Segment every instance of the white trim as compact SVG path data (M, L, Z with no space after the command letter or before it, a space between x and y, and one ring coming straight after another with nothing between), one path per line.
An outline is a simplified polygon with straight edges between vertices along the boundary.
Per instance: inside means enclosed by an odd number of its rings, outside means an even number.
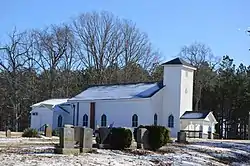
M59 105L67 103L68 99L69 98L65 98L61 99L50 99L39 102L34 104L30 106L32 108L45 106L45 107L49 106L53 108L54 107L57 105Z
M214 125L215 124L219 123L218 122L215 117L214 118L213 112L210 112L207 116L207 117L210 116L212 117Z
M198 70L194 67L184 65L181 65L184 67L195 71L196 70Z
M130 101L141 101L150 100L151 97L147 98L128 98L112 99L101 99L85 100L77 99L79 100L71 99L70 99L66 102L70 103L79 102L88 102L86 103L93 102L101 102L99 101L104 102L110 102L121 101L125 102Z
M166 67L164 66L169 67L182 67L187 68L193 70L198 70L194 67L193 67L181 64L165 64L162 66Z

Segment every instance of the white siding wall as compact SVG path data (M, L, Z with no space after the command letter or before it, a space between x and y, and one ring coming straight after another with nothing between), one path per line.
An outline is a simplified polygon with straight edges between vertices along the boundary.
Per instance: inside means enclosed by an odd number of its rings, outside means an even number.
M43 107L35 107L37 108L33 108L33 110L31 112L31 128L38 129L45 124L48 124L52 126L53 122L53 111L47 108ZM36 116L32 115L33 112L37 112L39 114Z
M163 117L163 111L162 113L163 107L162 109L163 105L163 96L165 87L159 91L154 95L151 98L151 105L153 113L156 113L157 115L157 124L160 125L165 125L165 123ZM152 118L153 120L153 117Z
M165 89L164 87L163 104L163 120L162 125L168 127L168 117L172 114L174 117L174 128L170 128L172 138L177 136L177 133L180 129L180 123L179 119L180 115L180 98L181 92L180 94L181 84L181 71L182 67L180 66L174 66L166 65L168 66L164 66L164 85L166 85Z
M73 124L73 108L72 110L71 106L62 106L63 108L69 112L69 114L66 112L57 107L54 107L53 112L53 124L52 128L54 129L58 127L58 118L61 114L62 118L62 122L63 126L65 124Z
M83 124L83 117L86 113L88 116L88 126L90 126L90 102L79 102L79 115L78 126L82 126ZM77 109L76 107L76 111L77 113ZM75 118L77 118L76 116Z
M106 114L107 118L107 125L108 125L114 122L114 126L117 127L131 127L132 125L132 116L137 113L138 119L138 125L142 124L143 125L149 124L153 124L153 117L154 113L151 109L151 105L150 100L145 100L141 99L143 100L135 100L129 101L131 100L122 101L118 101L120 100L109 102L110 101L105 101L97 102L96 105L96 120L98 125L100 126L101 124L101 118L102 114Z
M182 68L181 75L181 96L180 101L181 99L180 105L181 103L180 110L180 116L181 116L187 111L192 111L193 109L193 77L194 73L193 70L186 68Z
M179 118L183 115L185 111L191 111L192 109L193 87L193 70L185 67L181 65L165 65L164 68L164 85L166 85L164 92L163 103L163 125L168 125L168 118L171 113L174 117L174 128L170 128L171 134L172 137L176 137L177 133L180 129L180 120Z
M140 100L122 100L106 101L104 100L96 101L95 106L95 124L99 126L101 126L101 117L104 113L107 117L107 125L109 125L114 122L114 127L132 127L132 116L137 113L138 119L138 125L142 124L143 125L149 125L153 124L154 117L154 112L152 111L152 107L151 100L149 99L142 99ZM79 126L82 126L82 122L84 114L88 114L88 125L90 125L90 102L79 102Z

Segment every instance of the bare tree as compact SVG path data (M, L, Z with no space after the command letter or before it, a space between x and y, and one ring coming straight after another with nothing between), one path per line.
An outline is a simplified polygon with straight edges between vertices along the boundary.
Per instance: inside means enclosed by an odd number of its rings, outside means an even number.
M195 110L198 111L200 103L202 92L204 88L212 86L215 82L216 75L214 71L221 60L217 57L213 55L212 51L209 47L204 44L196 42L189 46L185 46L181 49L180 56L192 65L196 67L198 69L195 73L195 78L194 82L195 86L194 88Z
M157 53L153 49L146 34L139 31L139 29L131 21L119 19L112 14L107 12L103 12L99 13L94 12L90 13L83 14L78 17L74 20L72 25L77 41L78 45L77 49L77 53L80 58L82 62L84 67L90 69L95 70L97 74L96 79L97 77L96 83L103 83L107 82L107 78L117 73L116 71L107 75L103 72L109 67L114 66L119 66L112 69L116 69L125 68L129 64L136 63L143 67L146 70L150 69L154 64L157 60ZM122 74L122 79L128 80L127 76ZM132 71L127 71L123 73L125 74Z
M33 37L35 41L34 48L35 51L38 56L34 58L45 76L46 76L47 80L48 92L48 98L51 98L55 96L55 89L56 83L55 83L57 75L57 71L62 63L62 60L65 55L66 52L69 45L69 41L70 35L71 35L70 30L66 25L62 26L53 26L52 24L52 26L41 31L34 31L33 33ZM67 63L63 63L64 66Z
M9 35L10 42L4 45L0 46L0 70L3 74L8 83L8 85L9 99L11 104L10 106L13 110L14 118L15 130L18 131L19 125L18 120L22 117L23 113L20 108L20 105L22 101L22 94L20 94L20 89L21 89L23 85L20 81L19 76L20 72L25 66L28 61L29 61L28 54L30 47L24 40L26 35L27 35L27 32L18 33L15 29L11 35Z
M153 50L152 46L150 42L147 34L140 31L133 22L127 20L123 20L122 23L122 32L124 40L124 50L119 58L119 64L121 67L125 67L134 63L139 64L142 69L146 70L151 73L154 69L158 63L160 59L160 55L159 52ZM130 74L134 72L129 69L134 69L132 68L125 68L127 69L124 74L126 74L122 77L128 80L127 75L132 75Z
M120 35L122 35L120 29L119 20L109 13L104 12L100 13L92 12L94 13L87 13L81 15L73 21L73 27L78 43L77 47L77 51L78 55L82 62L84 67L89 69L92 68L97 72L99 79L96 83L101 83L104 78L103 71L111 64L116 63L118 56L123 52L122 48L123 40Z

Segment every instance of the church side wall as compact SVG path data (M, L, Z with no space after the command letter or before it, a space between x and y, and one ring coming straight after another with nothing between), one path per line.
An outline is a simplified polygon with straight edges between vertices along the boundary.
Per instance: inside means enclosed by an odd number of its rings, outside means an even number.
M56 106L56 107L53 108L53 123L52 128L55 129L58 127L58 118L61 114L62 118L62 122L63 126L65 124L71 124L71 125L73 124L72 120L73 116L73 111L71 107L72 106L62 106L63 108L69 112L69 113L66 112L62 110Z
M134 100L132 99L130 100L121 100L107 101L103 100L97 101L95 103L95 125L101 126L101 117L104 113L107 117L107 126L113 123L114 121L114 127L127 127L131 128L132 126L132 117L135 113L138 117L138 127L140 124L144 125L149 124L153 124L154 117L154 113L151 108L152 108L150 99L138 99ZM90 102L79 102L79 126L83 126L83 118L84 114L88 114L88 126L90 126Z
M151 105L153 113L153 114L157 114L157 125L164 125L165 127L166 123L166 122L163 121L163 103L162 105L163 101L163 96L165 87L163 88L151 97Z
M131 128L132 126L132 117L135 113L138 117L138 127L140 124L144 125L149 124L153 124L153 113L151 109L151 105L150 100L146 99L143 99L139 100L124 100L118 101L120 100L114 101L102 101L96 102L96 124L100 126L101 126L101 117L104 113L107 117L107 125L111 125L114 121L114 126L117 127L127 127Z

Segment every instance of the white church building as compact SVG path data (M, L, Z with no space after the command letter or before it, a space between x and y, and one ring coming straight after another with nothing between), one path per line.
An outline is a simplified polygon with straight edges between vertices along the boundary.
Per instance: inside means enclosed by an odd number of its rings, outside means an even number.
M193 84L195 68L180 58L176 58L174 59L162 64L164 68L163 82L143 83L108 85L104 85L92 86L82 92L74 97L69 99L54 99L48 100L32 105L31 118L31 128L40 128L44 124L50 124L54 129L63 126L63 124L72 124L76 126L87 126L94 129L98 126L108 126L112 123L114 127L129 127L133 128L142 125L160 125L168 127L170 129L172 137L176 137L178 131L187 129L189 125L194 125L185 121L181 126L181 116L187 111L192 111L193 105ZM203 125L203 121L208 121L210 122L204 123L214 130L214 126L216 123L216 118L203 118L202 123L192 118L192 122L199 122L199 125ZM48 113L44 113L46 109ZM203 129L207 127L199 127Z

